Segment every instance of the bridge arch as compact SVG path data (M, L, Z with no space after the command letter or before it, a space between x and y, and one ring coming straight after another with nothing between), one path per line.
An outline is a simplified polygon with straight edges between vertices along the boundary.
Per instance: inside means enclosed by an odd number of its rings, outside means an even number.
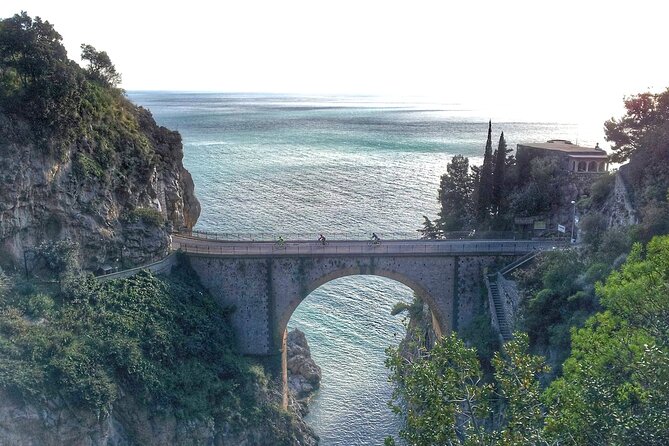
M302 302L313 292L327 283L340 278L352 276L375 276L382 277L393 280L408 287L427 304L434 316L437 306L436 300L430 294L422 285L407 275L392 270L375 268L373 271L366 272L357 267L344 267L329 272L311 281L299 291L292 293L288 300L287 304L278 318L276 329L275 339L282 339L292 315ZM438 336L444 330L449 330L450 326L444 326L445 324L433 316L433 327Z

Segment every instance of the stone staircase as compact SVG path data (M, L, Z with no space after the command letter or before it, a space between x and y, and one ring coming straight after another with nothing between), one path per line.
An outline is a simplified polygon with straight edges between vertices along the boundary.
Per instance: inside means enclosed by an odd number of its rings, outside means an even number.
M493 327L497 329L501 342L507 342L513 338L511 322L508 319L503 294L500 289L499 283L504 279L502 275L506 274L530 261L539 254L539 250L527 254L502 268L497 273L484 274L485 283L488 290L490 309L493 323Z
M494 312L493 318L496 320L498 329L502 342L507 342L513 338L511 328L508 322L502 298L497 281L497 273L493 274L488 274L486 282L488 289L491 302L491 312Z

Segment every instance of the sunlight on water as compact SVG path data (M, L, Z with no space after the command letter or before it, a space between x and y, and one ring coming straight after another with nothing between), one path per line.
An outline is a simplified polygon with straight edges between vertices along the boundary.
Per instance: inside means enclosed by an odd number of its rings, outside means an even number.
M181 132L184 142L184 164L192 174L202 209L197 229L230 233L303 233L315 240L319 233L355 233L367 238L371 233L412 232L421 226L423 214L435 219L438 210L437 195L439 179L452 155L460 153L479 163L487 135L487 116L454 105L436 111L433 104L386 103L370 98L301 97L233 94L208 94L139 92L128 94L133 101L150 109L159 124ZM322 445L378 445L386 435L396 433L399 425L387 406L391 391L383 363L385 347L398 342L404 332L399 318L388 313L396 301L411 299L411 290L396 282L372 276L355 276L335 280L317 289L298 307L289 324L305 331L315 359L323 371L323 385L312 405L308 420L322 438ZM601 126L589 127L573 124L518 122L493 122L495 144L503 130L510 148L521 142L539 142L554 138L570 139L589 146L603 141Z

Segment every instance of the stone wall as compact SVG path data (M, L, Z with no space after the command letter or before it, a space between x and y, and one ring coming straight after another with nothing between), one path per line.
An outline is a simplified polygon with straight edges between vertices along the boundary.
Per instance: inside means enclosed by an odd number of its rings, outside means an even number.
M202 281L223 307L233 307L232 323L242 353L253 355L280 355L284 331L294 310L313 290L333 279L350 275L375 275L390 278L406 285L419 295L429 307L438 325L435 329L440 333L461 329L469 325L474 317L485 309L481 295L482 271L497 261L508 264L514 256L497 257L484 255L440 256L324 256L308 257L292 256L257 258L241 258L219 257L202 254L188 254L191 265Z

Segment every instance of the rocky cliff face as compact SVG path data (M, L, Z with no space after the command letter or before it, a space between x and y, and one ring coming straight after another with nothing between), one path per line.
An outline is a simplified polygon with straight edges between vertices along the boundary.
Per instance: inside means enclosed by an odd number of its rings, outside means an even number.
M304 333L297 329L288 332L287 345L287 358L288 384L290 396L290 405L295 412L303 416L308 413L308 402L316 390L320 387L321 375L321 369L311 357L310 350Z
M170 228L192 228L200 214L200 206L195 196L192 178L182 164L183 152L180 134L157 125L148 111L134 105L120 95L111 102L123 112L113 116L102 115L87 119L88 125L57 150L52 150L52 140L34 138L30 126L20 119L3 115L0 109L0 260L0 266L9 267L23 264L24 251L30 253L43 243L58 240L69 240L77 244L79 259L84 267L94 269L104 264L121 266L143 263L164 255L168 247Z
M145 407L130 395L124 395L109 408L109 414L98 414L65 405L62 401L50 400L38 405L25 402L0 389L0 445L25 446L154 446L173 445L188 446L203 445L220 446L241 445L252 446L301 445L308 446L317 445L318 441L311 430L301 419L287 416L268 419L241 427L239 420L222 425L211 420L181 420L170 414L160 414Z

